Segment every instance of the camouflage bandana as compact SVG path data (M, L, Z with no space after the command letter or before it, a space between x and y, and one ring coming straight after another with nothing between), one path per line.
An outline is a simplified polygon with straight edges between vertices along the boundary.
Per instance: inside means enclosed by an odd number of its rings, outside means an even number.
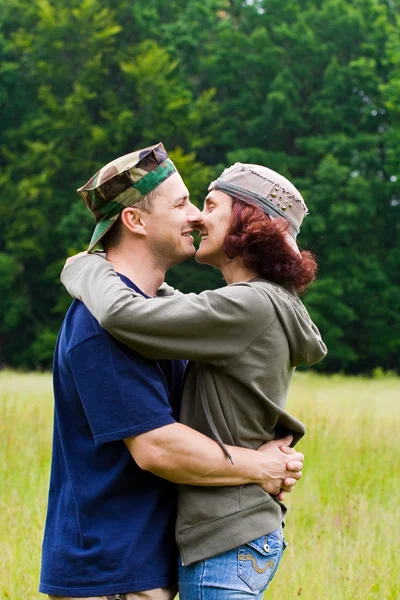
M103 236L109 231L122 211L127 207L132 206L157 187L171 175L177 171L161 142L155 145L131 153L113 160L101 169L83 186L77 190L86 205L93 215L97 224L88 247L88 252L92 252Z

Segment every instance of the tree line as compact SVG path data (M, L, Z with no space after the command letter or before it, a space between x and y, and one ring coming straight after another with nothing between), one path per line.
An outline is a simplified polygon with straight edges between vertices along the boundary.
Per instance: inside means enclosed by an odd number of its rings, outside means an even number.
M400 71L399 2L385 0L175 0L0 0L0 364L20 368L49 368L58 330L70 301L58 278L66 256L86 248L94 222L75 191L101 166L117 156L162 140L180 171L196 203L201 206L209 182L234 161L261 163L290 178L304 195L311 214L303 224L300 242L318 256L320 274L304 301L323 334L330 353L320 368L329 372L370 373L375 367L399 371L400 343L400 127ZM175 266L168 280L183 291L199 291L224 285L218 272L193 263Z

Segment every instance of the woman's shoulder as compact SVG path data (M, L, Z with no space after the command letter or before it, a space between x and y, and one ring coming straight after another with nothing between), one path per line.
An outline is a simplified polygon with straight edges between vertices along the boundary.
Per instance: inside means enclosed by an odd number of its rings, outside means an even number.
M304 305L300 299L294 286L290 285L281 285L271 281L258 277L246 282L250 288L251 287L261 293L267 294L271 297L276 298L280 298L284 301L297 305Z
M304 313L308 314L306 309L302 301L299 297L294 287L290 286L283 286L260 277L258 277L248 281L232 284L226 287L232 288L232 293L249 299L251 298L253 302L257 302L264 310L268 310L275 313L278 308L284 308L291 311Z
M249 280L228 285L215 291L221 300L226 306L226 310L232 311L232 308L236 308L254 322L258 319L265 321L265 317L273 318L275 314L274 305L269 294L265 293L270 289L272 284L270 282L258 280L257 281Z
M232 294L236 295L251 296L260 296L262 297L272 295L282 296L284 298L292 298L295 300L299 300L295 291L260 277L258 277L248 281L235 283L226 287L232 290Z

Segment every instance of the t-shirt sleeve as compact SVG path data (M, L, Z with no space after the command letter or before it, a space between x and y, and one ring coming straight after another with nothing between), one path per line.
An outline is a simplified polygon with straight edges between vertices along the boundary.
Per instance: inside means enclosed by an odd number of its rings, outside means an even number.
M101 333L81 343L69 351L68 356L70 366L79 395L96 445L138 435L175 422L169 401L167 383L158 363L144 358L130 350L126 349L106 332Z

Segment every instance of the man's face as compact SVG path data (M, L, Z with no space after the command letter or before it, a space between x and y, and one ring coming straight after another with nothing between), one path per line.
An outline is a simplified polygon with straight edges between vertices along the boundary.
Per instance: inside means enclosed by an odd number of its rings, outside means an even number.
M149 247L157 261L161 265L168 268L185 260L195 254L194 240L191 233L201 218L201 211L189 201L189 193L179 173L174 173L157 188L157 193L154 199L151 213L143 213Z

